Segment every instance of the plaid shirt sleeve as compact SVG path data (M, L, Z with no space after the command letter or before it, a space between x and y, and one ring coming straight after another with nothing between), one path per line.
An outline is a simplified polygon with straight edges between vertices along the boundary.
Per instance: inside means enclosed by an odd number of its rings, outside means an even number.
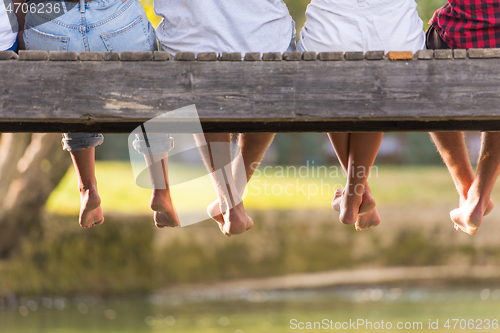
M496 48L500 47L500 0L449 0L449 2L436 11L429 23L438 31L441 37L450 47L455 49L484 48Z

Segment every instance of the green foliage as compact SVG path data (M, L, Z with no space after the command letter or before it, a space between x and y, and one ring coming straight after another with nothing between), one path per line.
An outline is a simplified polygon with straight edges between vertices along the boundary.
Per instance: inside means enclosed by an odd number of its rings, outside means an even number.
M44 235L26 240L14 256L0 264L3 278L0 286L5 290L12 290L19 294L78 294L95 293L102 294L145 291L151 290L154 286L150 280L153 264L152 228L141 222L131 223L123 223L119 218L111 219L98 228L86 230L79 227L76 219L60 218L51 214L44 223Z

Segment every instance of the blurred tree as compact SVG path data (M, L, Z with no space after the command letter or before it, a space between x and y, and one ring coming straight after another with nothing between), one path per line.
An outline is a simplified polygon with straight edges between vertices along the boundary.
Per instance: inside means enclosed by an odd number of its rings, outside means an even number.
M33 134L21 133L17 134L5 133L0 136L0 231L0 258L7 257L23 237L40 230L40 214L50 194L58 184L65 174L71 164L71 160L67 152L61 150L61 134Z

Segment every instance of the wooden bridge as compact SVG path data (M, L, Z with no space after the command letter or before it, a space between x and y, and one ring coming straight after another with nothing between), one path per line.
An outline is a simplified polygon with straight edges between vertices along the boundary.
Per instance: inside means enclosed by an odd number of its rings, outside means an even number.
M423 50L409 56L393 55L403 60L391 61L385 52L312 53L308 52L264 53L248 53L243 56L239 53L178 53L172 60L166 52L83 53L65 52L20 51L19 56L12 52L0 52L0 132L92 132L127 133L155 116L195 103L205 132L304 132L349 131L425 131L448 130L500 130L500 49L471 49L467 50ZM183 132L183 122L188 120L178 119L179 132Z

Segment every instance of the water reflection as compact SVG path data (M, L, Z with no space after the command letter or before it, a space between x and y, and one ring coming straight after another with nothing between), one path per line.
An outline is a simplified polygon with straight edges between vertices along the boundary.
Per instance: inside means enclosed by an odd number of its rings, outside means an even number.
M72 298L57 297L21 298L15 301L0 299L0 321L3 333L24 332L42 333L57 332L138 332L172 331L179 332L290 332L290 319L309 321L320 321L324 319L343 321L360 318L376 321L419 320L426 323L430 320L445 320L449 318L480 319L497 319L500 308L500 289L494 288L417 288L372 286L368 287L347 287L311 290L271 290L263 291L242 289L225 292L214 290L202 290L187 292L153 294L146 297L135 297L104 299L92 296Z

